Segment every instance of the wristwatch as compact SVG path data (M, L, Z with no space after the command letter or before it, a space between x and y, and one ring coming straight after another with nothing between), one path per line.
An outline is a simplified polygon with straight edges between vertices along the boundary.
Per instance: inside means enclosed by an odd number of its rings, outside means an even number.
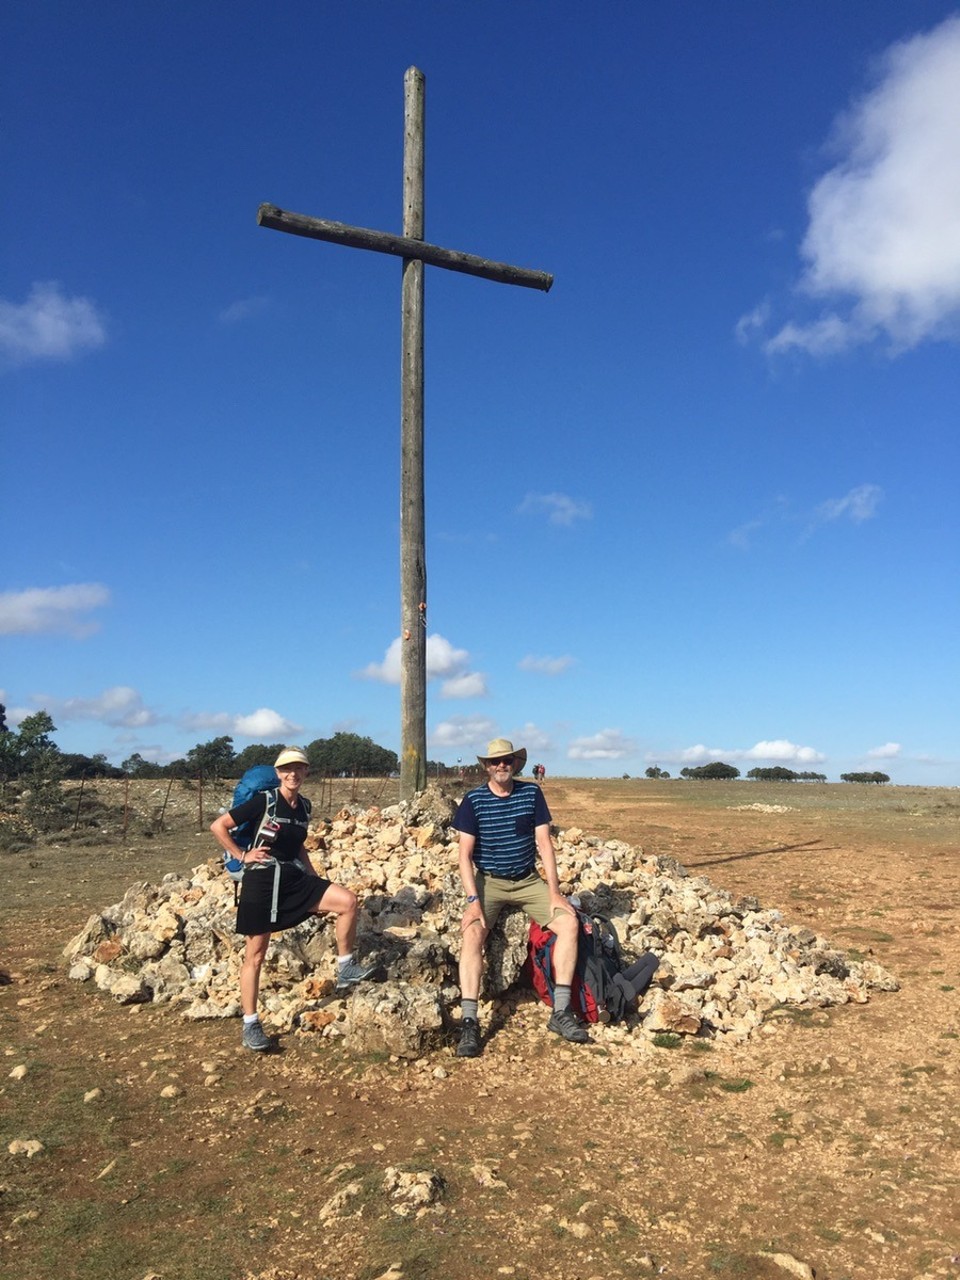
M466 901L468 905L473 903L479 901L479 896L475 894L473 895L467 895Z

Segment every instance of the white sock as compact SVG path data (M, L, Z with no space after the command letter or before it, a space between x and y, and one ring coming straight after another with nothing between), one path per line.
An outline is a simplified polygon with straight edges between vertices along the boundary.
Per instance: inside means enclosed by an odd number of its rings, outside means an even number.
M338 967L342 967L352 962L353 960L353 952L337 957L337 963Z
M259 1020L259 1015L255 1013L253 1014L243 1014L243 1021L244 1025L249 1025Z

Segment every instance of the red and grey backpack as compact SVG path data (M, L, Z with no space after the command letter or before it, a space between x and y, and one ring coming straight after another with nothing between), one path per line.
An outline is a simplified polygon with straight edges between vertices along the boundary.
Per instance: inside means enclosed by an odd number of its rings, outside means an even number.
M613 982L613 977L623 967L618 935L612 922L604 917L577 910L579 931L577 960L571 994L572 1009L587 1023L617 1021L625 1015L626 1003L622 988ZM553 932L531 921L529 932L529 947L527 964L531 983L541 1000L552 1008L554 987L552 957L556 936Z

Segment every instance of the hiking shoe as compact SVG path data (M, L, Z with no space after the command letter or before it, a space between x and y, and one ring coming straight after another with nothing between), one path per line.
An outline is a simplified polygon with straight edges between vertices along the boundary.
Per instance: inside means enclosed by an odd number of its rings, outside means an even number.
M456 1051L456 1056L474 1058L480 1056L481 1052L480 1026L477 1020L472 1018L463 1018L461 1025L461 1035Z
M353 960L344 965L337 967L336 988L338 992L348 990L375 972L376 965L364 966Z
M242 1039L242 1044L244 1048L255 1051L266 1051L272 1049L272 1041L266 1035L259 1020L244 1025Z
M570 1008L559 1012L554 1011L547 1024L547 1029L558 1034L567 1041L582 1043L589 1043L590 1039L588 1031L580 1022Z

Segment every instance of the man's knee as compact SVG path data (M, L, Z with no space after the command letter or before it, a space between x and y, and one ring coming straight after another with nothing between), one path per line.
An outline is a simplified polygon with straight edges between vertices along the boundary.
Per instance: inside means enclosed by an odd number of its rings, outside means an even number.
M568 938L575 936L578 930L578 921L574 914L557 907L547 926L552 931L559 937Z
M464 950L481 951L488 932L479 919L474 919L462 930L462 946Z

